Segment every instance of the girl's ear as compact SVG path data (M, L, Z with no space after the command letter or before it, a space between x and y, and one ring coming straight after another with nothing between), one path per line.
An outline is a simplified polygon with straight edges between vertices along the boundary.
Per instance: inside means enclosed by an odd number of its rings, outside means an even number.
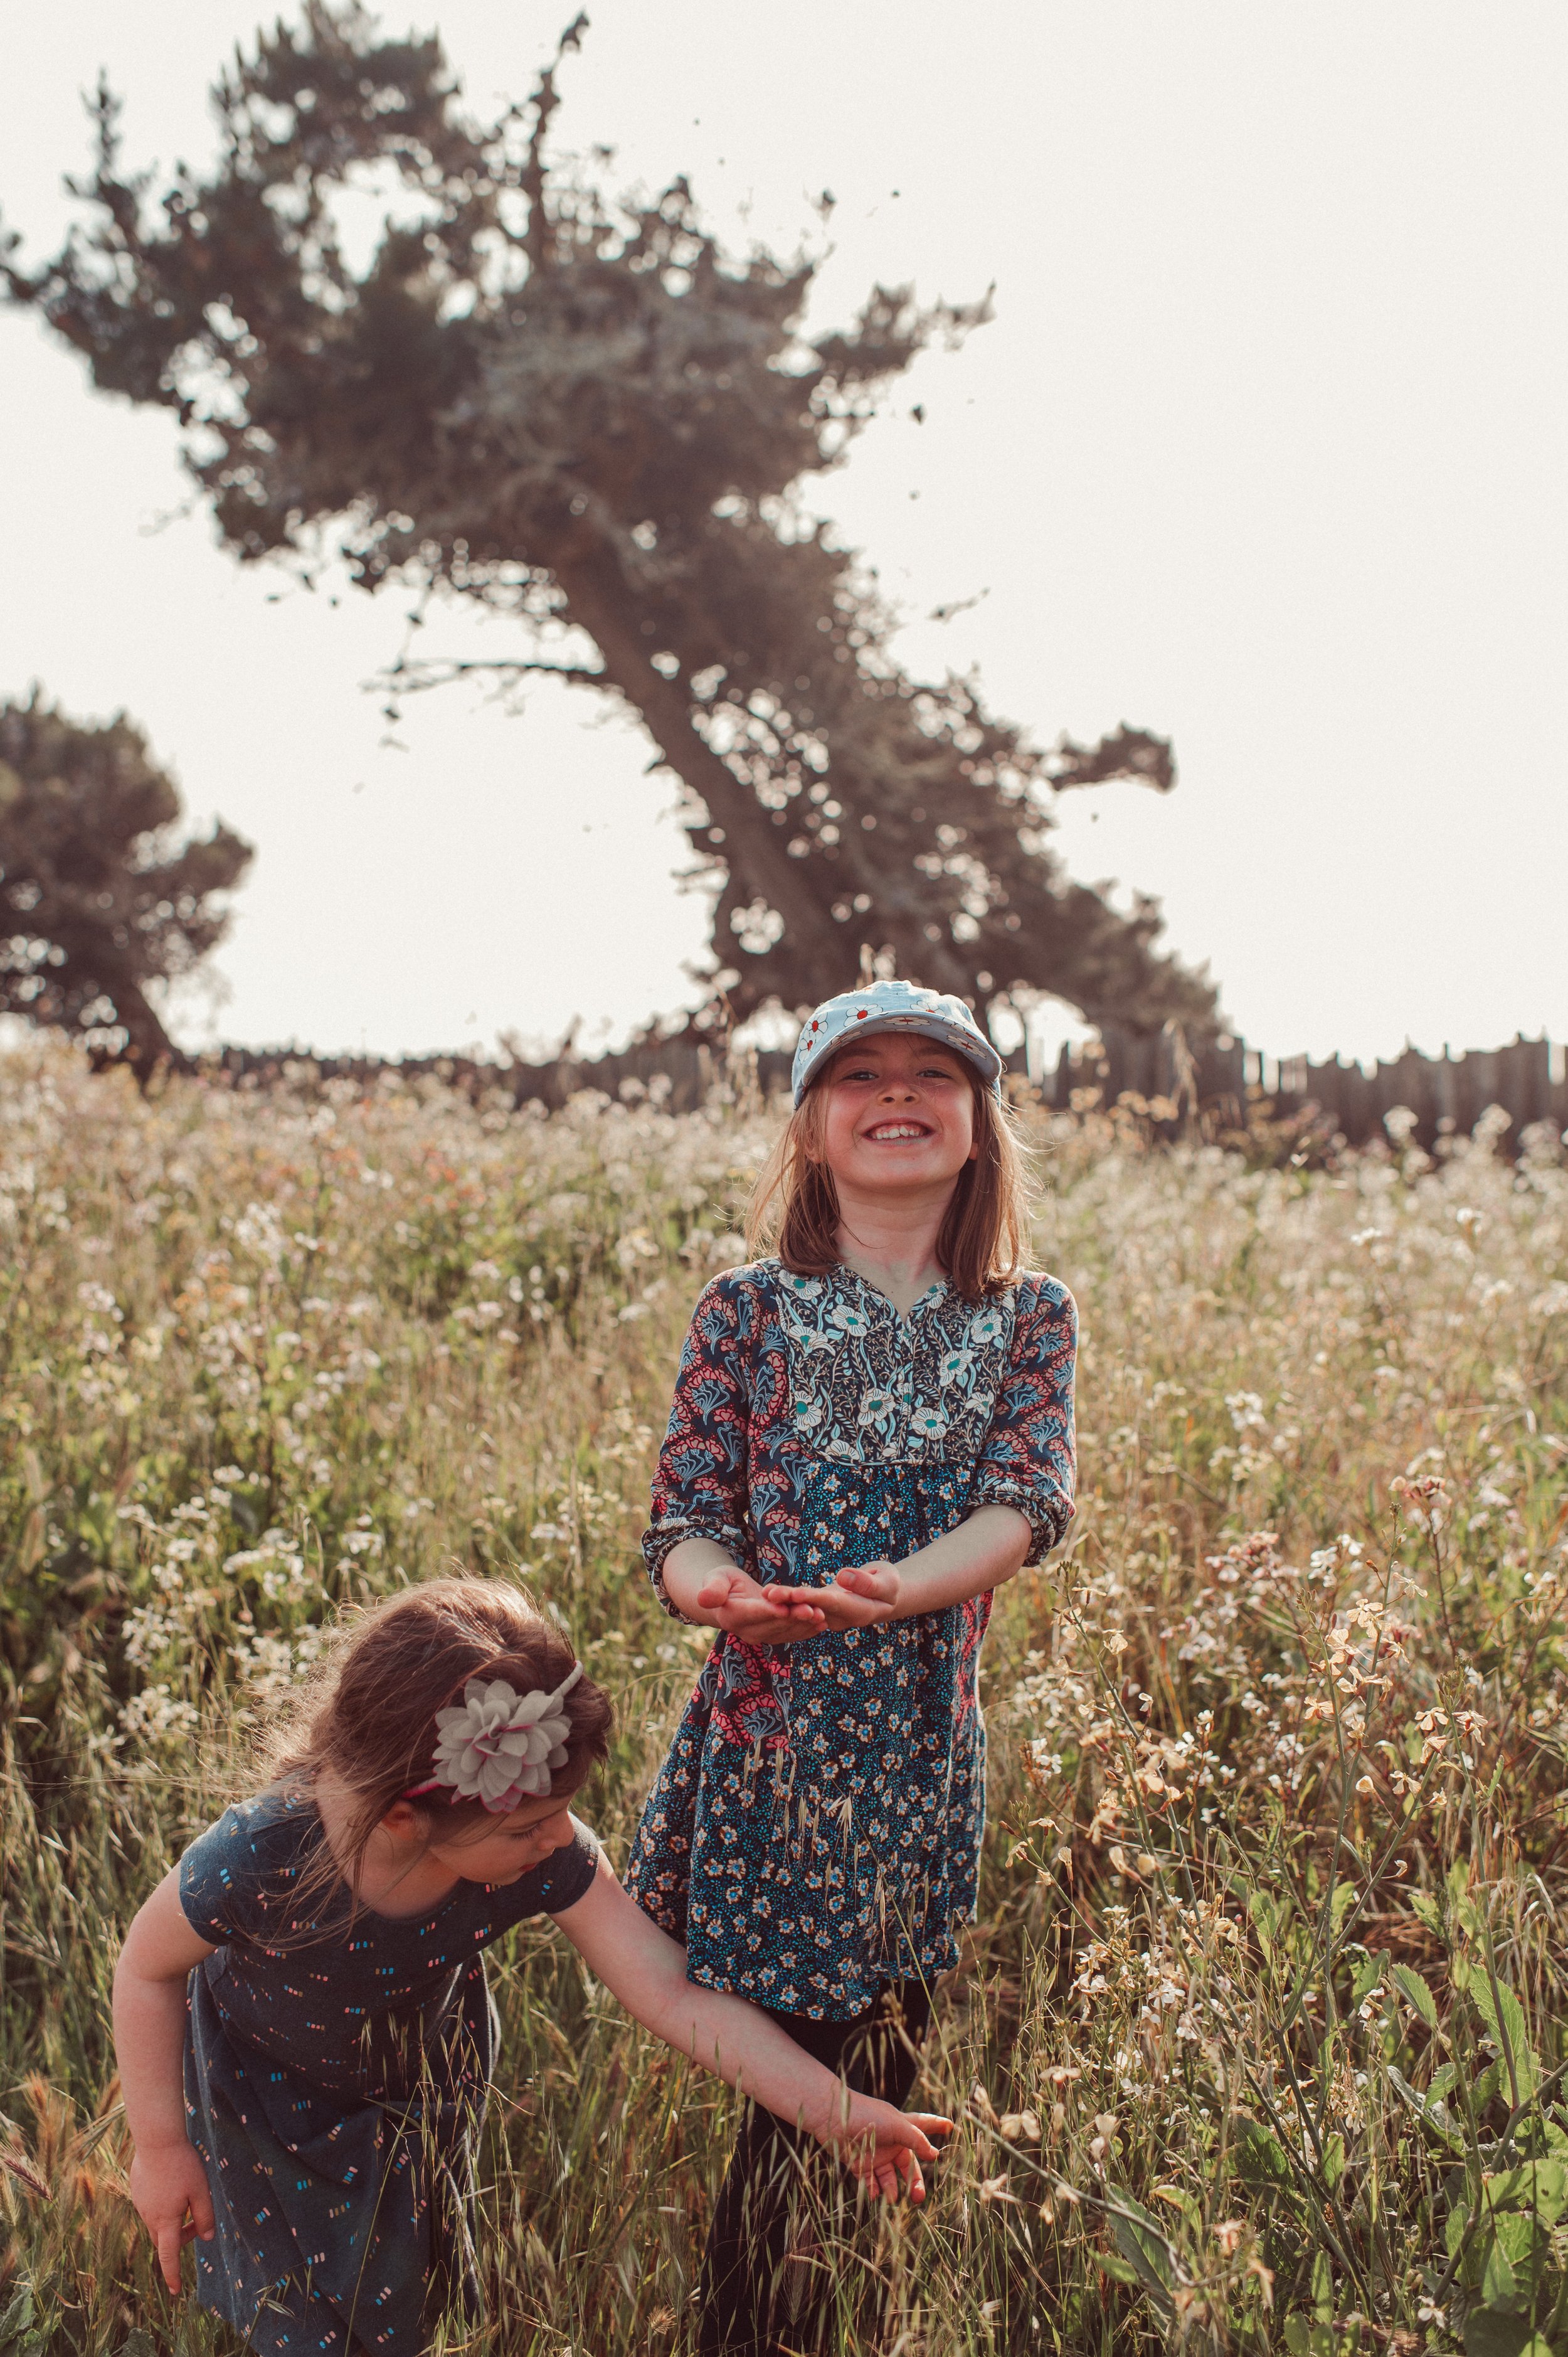
M381 1828L397 1841L406 1842L423 1830L422 1813L415 1810L409 1801L399 1798L383 1814L380 1822Z

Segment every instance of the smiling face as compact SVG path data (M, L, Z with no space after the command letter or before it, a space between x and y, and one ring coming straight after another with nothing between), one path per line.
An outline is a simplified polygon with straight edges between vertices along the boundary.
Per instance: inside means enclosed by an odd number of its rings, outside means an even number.
M573 1794L552 1794L526 1802L510 1813L489 1817L476 1828L472 1824L445 1839L439 1810L416 1811L408 1801L399 1801L381 1822L394 1838L407 1838L426 1828L423 1856L466 1881L502 1885L515 1882L554 1852L568 1846L574 1837L569 1811Z
M920 1035L902 1031L878 1034L845 1044L834 1056L817 1086L822 1092L822 1154L843 1196L929 1195L939 1189L950 1189L967 1162L976 1156L972 1066L956 1051Z

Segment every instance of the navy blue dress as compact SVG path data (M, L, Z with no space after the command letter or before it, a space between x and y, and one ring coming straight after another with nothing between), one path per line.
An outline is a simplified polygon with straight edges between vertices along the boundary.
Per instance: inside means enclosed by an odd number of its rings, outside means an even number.
M935 1975L957 1960L957 1927L973 1915L984 1814L985 1733L978 1696L978 1658L992 1604L986 1594L944 1609L768 1648L726 1633L714 1644L645 1808L626 1882L646 1913L687 1946L689 1978L790 2015L839 2022L863 2014L886 1983ZM717 1277L699 1299L683 1351L643 1549L660 1600L664 1559L685 1538L709 1536L761 1582L823 1584L842 1566L905 1559L990 1503L1015 1508L1030 1524L1029 1564L1059 1542L1072 1512L1075 1305L1063 1286L1037 1273L980 1302L939 1281L905 1315L847 1266L809 1278L768 1259Z
M187 1920L216 1951L190 1973L184 2072L188 2131L205 2165L215 2210L216 2239L196 2244L197 2297L264 2352L348 2357L361 2350L413 2357L444 2309L476 2309L478 2287L470 2239L476 2146L498 2043L482 1951L518 1921L566 1910L593 1882L599 1851L588 1830L511 1885L461 1884L432 1914L397 1921L361 1909L349 1926L349 1892L338 1879L300 1914L293 1897L324 1835L313 1802L274 1792L231 1808L184 1853L177 1887Z

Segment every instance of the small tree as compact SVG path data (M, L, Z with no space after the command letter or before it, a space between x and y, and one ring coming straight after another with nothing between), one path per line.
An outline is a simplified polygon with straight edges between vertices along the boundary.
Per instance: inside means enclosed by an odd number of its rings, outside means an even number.
M654 201L618 205L545 158L557 80L546 70L530 103L482 126L465 117L437 39L381 40L361 7L307 0L301 27L278 26L216 86L223 152L209 178L178 169L149 218L145 181L120 170L113 100L101 87L90 229L34 273L8 267L9 291L84 353L101 389L173 408L188 430L188 461L241 560L291 559L309 574L329 539L367 589L401 583L472 600L515 619L523 648L497 666L407 660L393 673L400 692L482 667L521 681L541 671L623 700L685 788L685 827L716 900L711 980L740 1014L774 996L794 1006L848 979L862 942L891 953L900 971L977 999L1041 989L1139 1028L1212 1013L1211 987L1153 948L1160 920L1150 900L1125 916L1064 876L1047 844L1053 791L1127 775L1165 791L1175 780L1168 744L1139 728L1044 754L987 712L972 680L912 681L891 653L891 620L864 570L800 509L800 479L837 464L889 383L932 339L960 337L985 307L917 308L908 290L874 289L853 328L807 343L798 327L816 264L723 254L679 178ZM334 230L334 196L374 170L403 188L364 274L349 269Z
M144 1078L162 1060L183 1062L147 996L148 987L188 974L221 936L229 920L223 899L252 856L250 846L220 823L207 838L176 845L170 838L181 805L174 782L150 759L144 734L122 715L104 726L80 726L42 702L36 690L27 705L0 705L0 1010L66 1028L102 1057L122 1057Z

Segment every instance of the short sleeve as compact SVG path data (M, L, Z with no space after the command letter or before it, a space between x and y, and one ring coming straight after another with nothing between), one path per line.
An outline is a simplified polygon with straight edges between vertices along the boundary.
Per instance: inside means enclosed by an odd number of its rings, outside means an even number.
M185 1917L200 1938L216 1946L264 1937L269 1930L268 1901L275 1922L296 1867L306 1819L314 1823L314 1812L295 1811L251 1801L230 1808L185 1851L179 1864L178 1894Z
M712 1538L744 1566L749 1554L747 1469L751 1340L755 1316L755 1287L732 1271L713 1281L699 1298L682 1352L668 1430L660 1453L652 1490L650 1523L642 1539L645 1561L658 1598L667 1612L679 1617L664 1588L664 1560L677 1544L696 1535Z
M587 1892L595 1878L602 1851L596 1836L587 1826L573 1816L573 1842L555 1852L506 1889L506 1918L510 1922L542 1914L555 1916L564 1912Z
M1008 1366L977 1466L972 1494L972 1505L1001 1504L1014 1507L1029 1520L1032 1536L1025 1564L1037 1564L1060 1540L1074 1512L1075 1458L1073 1390L1078 1315L1071 1295L1051 1278L1038 1277L1020 1283Z

